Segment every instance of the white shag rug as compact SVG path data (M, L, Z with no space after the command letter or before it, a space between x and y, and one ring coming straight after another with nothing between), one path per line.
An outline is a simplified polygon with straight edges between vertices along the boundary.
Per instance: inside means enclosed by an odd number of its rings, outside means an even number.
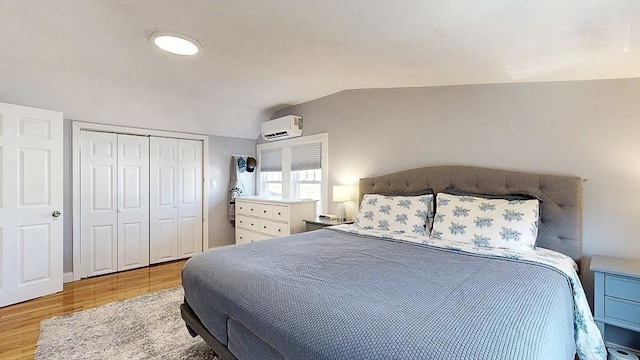
M92 309L47 319L41 322L35 357L36 360L53 359L207 359L213 360L217 358L207 344L200 337L192 338L188 333L180 314L180 305L183 299L183 291L181 287L169 289L121 301L112 302Z

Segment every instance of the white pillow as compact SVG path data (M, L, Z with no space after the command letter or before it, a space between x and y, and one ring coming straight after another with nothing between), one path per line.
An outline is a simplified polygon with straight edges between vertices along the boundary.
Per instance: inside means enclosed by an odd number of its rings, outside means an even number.
M376 194L365 194L361 203L359 212L355 221L354 225L363 229L367 229L384 230L396 233L410 233L421 236L428 236L428 231L426 227L428 219L432 217L433 211L433 195L407 196L388 196Z
M461 242L472 243L477 246L529 251L534 249L538 231L539 209L539 200L520 200L488 199L472 196L461 196L442 193L438 193L437 198L437 204L431 237L435 239L451 240Z

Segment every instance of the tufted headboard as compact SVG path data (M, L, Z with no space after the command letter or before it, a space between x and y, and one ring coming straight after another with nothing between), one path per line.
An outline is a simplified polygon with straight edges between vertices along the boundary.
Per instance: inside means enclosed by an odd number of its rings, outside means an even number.
M582 215L581 182L580 177L541 175L467 166L432 166L402 171L380 176L360 179L359 189L361 201L364 194L381 192L410 193L430 187L436 194L449 187L472 192L503 195L513 193L526 193L538 196L543 202L541 217L536 246L554 250L572 257L579 266L582 254L581 247L581 221Z

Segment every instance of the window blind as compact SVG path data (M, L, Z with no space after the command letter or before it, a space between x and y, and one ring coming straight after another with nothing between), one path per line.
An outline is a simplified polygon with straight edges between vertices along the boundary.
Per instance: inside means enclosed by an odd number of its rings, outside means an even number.
M282 148L275 148L277 149L261 150L261 156L260 171L265 172L271 172L269 171L277 172L282 171Z
M291 166L291 171L309 170L322 169L322 147L320 141L315 143L311 143L293 146L291 150L292 155Z

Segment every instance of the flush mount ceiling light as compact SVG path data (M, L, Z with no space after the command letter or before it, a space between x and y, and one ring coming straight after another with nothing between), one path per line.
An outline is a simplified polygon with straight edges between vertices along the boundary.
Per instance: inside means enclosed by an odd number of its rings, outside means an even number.
M171 53L181 55L194 55L198 53L201 47L200 43L195 39L180 33L157 31L159 32L154 32L150 35L150 39L155 45L164 50Z

